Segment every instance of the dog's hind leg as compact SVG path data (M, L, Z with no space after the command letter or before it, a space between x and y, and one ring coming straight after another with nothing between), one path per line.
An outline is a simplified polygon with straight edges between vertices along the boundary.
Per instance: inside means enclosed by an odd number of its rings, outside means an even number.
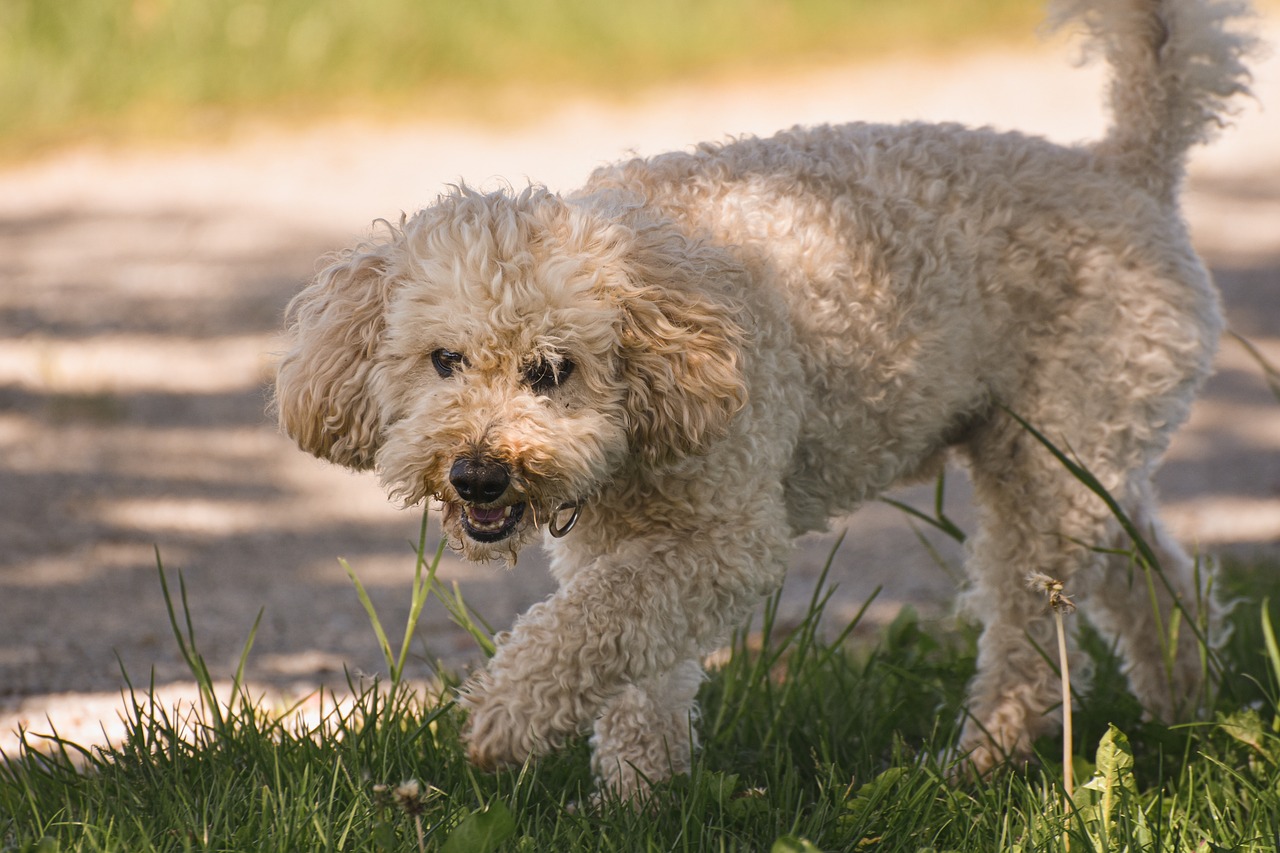
M1034 315L1050 318L1012 348L1028 355L1013 379L1006 378L994 393L1007 410L997 407L966 443L982 527L972 543L968 566L972 583L966 602L984 625L961 748L973 752L973 764L982 771L1006 754L1025 758L1036 736L1053 732L1060 716L1053 619L1043 592L1028 588L1027 575L1037 572L1063 582L1086 609L1122 585L1125 566L1105 553L1122 542L1122 527L1105 500L1058 458L1012 412L1090 474L1121 507L1132 508L1150 528L1175 577L1187 574L1190 562L1155 522L1148 482L1175 429L1185 421L1195 392L1207 373L1221 321L1206 273L1184 245L1173 239L1119 253L1098 246L1076 260L1076 280L1044 291L1070 295L1060 303L1036 306ZM1137 624L1122 628L1125 648L1137 655L1134 686L1155 714L1168 707L1168 688L1155 686L1158 639ZM1145 618L1135 613L1141 597L1131 593L1115 601L1110 622ZM1179 651L1194 659L1188 638L1179 638ZM1191 590L1181 578L1174 585L1183 597ZM1108 620L1105 600L1100 618ZM1159 606L1168 613L1170 598Z
M1151 715L1168 723L1186 717L1193 711L1203 679L1205 643L1213 644L1217 627L1216 608L1209 584L1212 566L1192 559L1169 534L1156 514L1150 487L1143 484L1125 511L1157 564L1151 567L1134 557L1138 552L1128 534L1120 534L1113 554L1105 561L1096 582L1088 591L1088 619L1106 636L1114 640L1133 691Z
M967 444L981 526L971 541L967 564L971 584L962 605L982 623L976 674L970 687L968 710L958 748L980 774L1001 761L1026 759L1036 737L1054 732L1061 720L1061 688L1057 671L1056 630L1045 592L1028 582L1034 573L1064 582L1068 595L1078 594L1105 560L1098 549L1115 542L1119 526L1105 502L1074 476L1020 422L1000 412ZM1069 417L1067 405L1026 406L1028 420L1063 450L1076 454L1108 488L1121 488L1128 476L1116 459L1107 429ZM1074 619L1067 621L1068 641L1074 656Z

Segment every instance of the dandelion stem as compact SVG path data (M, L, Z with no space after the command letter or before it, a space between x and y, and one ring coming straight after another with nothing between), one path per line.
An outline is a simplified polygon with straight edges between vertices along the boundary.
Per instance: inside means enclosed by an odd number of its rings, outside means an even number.
M1063 615L1075 611L1075 603L1066 596L1063 582L1037 572L1032 572L1027 577L1028 586L1047 595L1049 606L1054 616L1059 654L1063 720L1063 787L1065 799L1064 812L1069 813L1073 808L1074 777L1073 766L1072 700L1071 696L1067 641ZM1064 849L1069 850L1069 837L1064 837Z
M1072 704L1066 639L1063 615L1059 609L1054 608L1054 616L1056 625L1060 662L1062 693L1063 721L1063 780L1068 810L1073 800L1073 769Z

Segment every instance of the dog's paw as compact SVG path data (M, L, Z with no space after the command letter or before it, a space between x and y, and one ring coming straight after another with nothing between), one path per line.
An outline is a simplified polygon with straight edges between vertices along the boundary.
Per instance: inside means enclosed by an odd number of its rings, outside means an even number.
M469 716L463 735L469 761L482 770L493 770L520 764L535 751L535 743L527 717L519 711L517 704L501 693L492 690L489 678L476 678L460 694L460 704L469 711Z
M995 768L1002 763L1003 757L989 741L983 741L967 745L962 743L956 744L936 755L935 759L938 766L942 768L948 782L953 785L960 785L972 783L984 778L989 778Z
M1033 754L1029 745L1016 747L1012 750L1001 747L984 734L962 737L959 743L935 757L938 765L943 768L949 782L954 785L972 783L982 779L989 779L1003 770L1023 768L1030 763Z

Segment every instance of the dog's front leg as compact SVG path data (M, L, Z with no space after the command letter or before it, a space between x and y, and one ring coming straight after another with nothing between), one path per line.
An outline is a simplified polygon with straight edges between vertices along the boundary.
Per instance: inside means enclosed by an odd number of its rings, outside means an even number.
M624 798L634 797L645 790L650 783L689 771L696 744L696 694L704 678L704 671L700 660L691 659L676 666L672 671L628 685L607 704L595 724L591 739L592 765L598 785Z
M565 738L586 730L608 705L626 709L628 703L613 702L625 692L657 683L686 667L718 642L781 580L786 537L779 537L780 546L760 549L760 539L746 543L706 536L702 541L635 541L621 553L610 555L577 572L554 596L532 608L518 620L509 638L499 648L486 671L470 682L462 697L471 714L466 735L471 760L480 767L506 766L558 747ZM627 725L607 726L602 730L610 746L602 761L614 764L651 749L651 743L618 743ZM667 744L676 750L675 767L688 749L687 737L684 744ZM617 766L602 771L607 780L618 773ZM670 740L669 730L652 735ZM682 703L686 717L692 701Z

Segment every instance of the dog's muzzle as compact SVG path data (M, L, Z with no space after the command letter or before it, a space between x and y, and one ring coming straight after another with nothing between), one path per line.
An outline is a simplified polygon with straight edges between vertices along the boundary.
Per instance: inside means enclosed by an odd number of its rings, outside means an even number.
M464 532L475 541L490 543L502 540L515 532L523 519L528 503L499 504L510 489L512 480L510 469L501 462L486 458L469 456L457 459L450 468L449 479L461 502L460 522ZM561 538L568 534L577 523L582 505L579 501L562 503L551 516L547 526L548 531L554 538ZM564 521L560 520L567 511L569 516ZM534 518L536 524L537 514L535 509Z
M467 503L486 504L495 502L505 494L510 485L511 479L510 471L505 464L485 458L465 457L456 460L451 467L448 478L460 498Z
M516 531L524 515L526 504L520 503L503 505L498 503L508 492L512 480L509 468L501 462L481 457L462 457L453 462L449 474L449 480L461 501L460 523L467 536L478 542L491 543L505 539Z

